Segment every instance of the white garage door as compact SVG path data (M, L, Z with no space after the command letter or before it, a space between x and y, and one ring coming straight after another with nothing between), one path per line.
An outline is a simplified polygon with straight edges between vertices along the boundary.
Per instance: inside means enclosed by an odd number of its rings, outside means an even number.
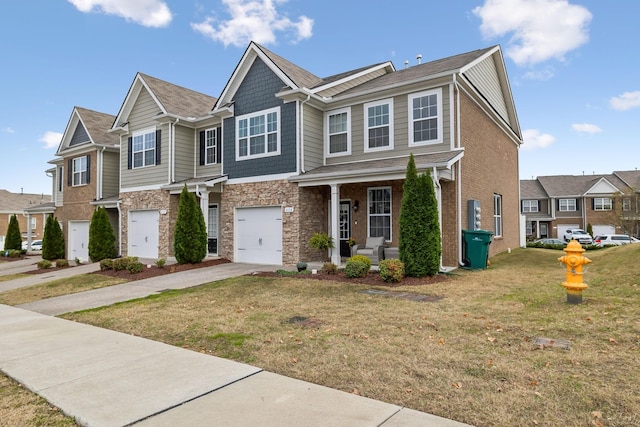
M562 224L557 226L557 238L562 239L564 238L564 235L567 229L580 228L578 224Z
M236 238L235 243L235 262L282 265L282 207L261 207L259 208L237 208L235 212L235 232Z
M68 258L70 260L80 259L86 261L89 259L88 249L89 235L89 231L90 221L69 221L69 234L68 239L69 243Z
M128 256L136 256L140 258L149 258L154 259L158 258L159 230L159 212L156 210L147 210L143 211L129 211L128 236Z
M594 236L598 235L609 234L616 234L615 231L615 226L609 225L593 225L592 228Z

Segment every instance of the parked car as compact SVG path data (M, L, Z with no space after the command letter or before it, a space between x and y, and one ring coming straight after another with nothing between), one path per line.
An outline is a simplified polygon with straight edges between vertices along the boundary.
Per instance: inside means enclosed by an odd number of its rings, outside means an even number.
M536 240L532 243L549 244L554 244L561 245L565 245L565 241L561 240L562 239L550 238L543 238L541 239Z
M636 239L631 237L627 235L617 234L608 234L606 235L597 235L594 239L594 244L599 246L614 245L623 245L631 243L635 243Z
M574 229L567 229L563 237L566 243L572 240L577 240L581 244L593 244L593 238L585 230L576 228Z
M31 250L34 251L38 251L42 250L42 240L33 240L31 243ZM22 242L22 249L27 251L28 247L28 243L29 242L26 241Z

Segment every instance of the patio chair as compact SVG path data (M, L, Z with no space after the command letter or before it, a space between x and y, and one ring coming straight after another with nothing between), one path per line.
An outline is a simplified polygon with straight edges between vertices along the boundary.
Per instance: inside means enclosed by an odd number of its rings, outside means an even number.
M364 245L354 245L352 249L352 255L363 255L368 257L373 265L378 265L380 260L384 259L385 239L383 235L382 237L368 237Z

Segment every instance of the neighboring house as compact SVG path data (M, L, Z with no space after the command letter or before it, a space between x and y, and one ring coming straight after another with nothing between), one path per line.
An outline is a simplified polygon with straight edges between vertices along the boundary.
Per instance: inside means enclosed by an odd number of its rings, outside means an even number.
M78 107L74 107L56 154L56 158L48 163L55 166L48 171L53 179L53 198L55 205L55 215L61 226L65 239L66 257L71 260L75 259L88 260L88 249L90 220L96 207L101 206L106 209L115 233L119 235L119 213L117 207L118 202L120 169L119 156L120 149L118 136L108 133L116 116Z
M12 193L4 189L0 189L0 249L4 249L4 243L9 223L11 216L15 214L24 241L29 241L29 237L33 240L42 238L47 215L52 212L51 196L42 194ZM26 214L28 209L33 214Z
M579 175L541 176L534 180L522 180L520 184L521 192L521 212L526 218L526 234L529 239L552 237L562 238L567 228L579 228L586 229L590 224L594 235L603 234L630 234L636 236L640 235L640 171L616 171L611 174L595 175Z

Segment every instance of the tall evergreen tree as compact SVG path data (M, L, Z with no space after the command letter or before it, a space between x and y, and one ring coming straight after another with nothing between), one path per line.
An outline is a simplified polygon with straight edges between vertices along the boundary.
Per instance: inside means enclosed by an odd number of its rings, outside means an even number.
M18 221L15 214L10 217L10 218L7 230L7 233L4 246L4 249L9 250L22 250L22 239Z
M48 215L45 225L44 233L43 237L42 258L48 260L64 259L65 255L65 245L63 233L57 218Z
M441 248L437 204L432 180L428 174L418 175L413 155L411 154L408 162L406 176L403 188L403 194L399 222L399 252L400 260L405 264L405 275L419 277L438 274L439 270Z
M92 262L97 262L106 259L113 258L116 254L116 246L115 248L116 237L111 224L107 213L105 207L98 207L93 213L90 225L89 232L88 254Z
M179 202L178 213L174 235L174 251L177 262L181 264L188 263L199 263L205 258L207 249L207 233L203 215L194 195L188 191L185 185L181 193Z

